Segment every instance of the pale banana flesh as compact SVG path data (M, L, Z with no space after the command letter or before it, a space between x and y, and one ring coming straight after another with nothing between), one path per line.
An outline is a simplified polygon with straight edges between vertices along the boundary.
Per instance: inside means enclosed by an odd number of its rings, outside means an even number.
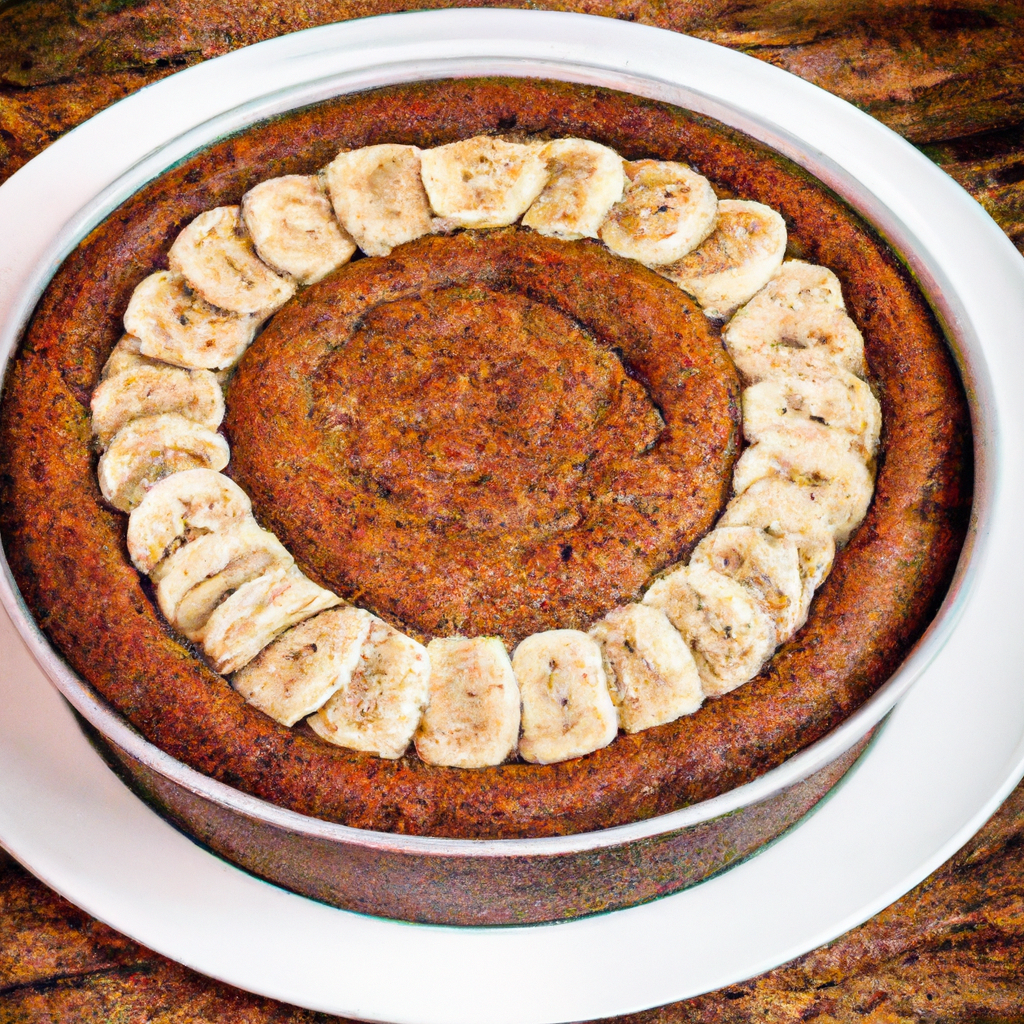
M800 571L803 588L802 601L805 619L815 591L831 571L836 551L835 539L826 531L820 530L801 533L794 533L789 535L797 547L800 565Z
M214 611L241 586L267 573L275 571L291 562L291 556L283 557L278 544L268 542L262 545L255 544L229 561L222 570L198 583L183 596L175 611L174 626L190 640L198 640Z
M154 484L130 515L127 533L129 555L137 569L148 574L182 544L205 534L222 531L251 516L251 501L240 487L221 473L206 469L194 469L175 473Z
M411 743L427 703L431 671L429 654L423 645L386 623L371 616L367 636L361 645L356 664L348 679L307 721L315 733L330 743L392 759L402 758Z
M225 410L222 390L214 375L208 370L187 370L167 365L160 366L140 365L109 376L96 387L91 400L92 430L100 445L105 447L117 432L132 420L162 413L176 413L211 430L216 430L223 418Z
M727 318L751 298L768 282L781 266L787 245L786 223L778 212L760 203L740 200L719 200L717 206L717 218L714 229L698 247L671 265L657 267L659 272L695 298L709 317Z
M262 314L236 313L212 306L190 288L184 277L167 271L158 271L143 280L134 290L124 316L124 326L128 334L140 339L140 355L185 368L220 370L234 366L251 343L259 326L265 318Z
M880 405L866 382L849 373L837 369L831 376L819 373L800 376L784 375L764 380L745 389L742 398L743 431L747 441L756 442L770 431L796 423L801 424L809 420L819 423L838 433L865 460L873 458L878 445L882 419Z
M202 212L179 233L168 252L169 269L185 278L193 290L213 306L238 313L268 316L291 298L295 291L295 282L276 273L258 257L251 237L245 227L239 206L224 206Z
M838 279L826 268L792 260L784 263L775 275L730 321L723 333L726 348L739 370L752 382L782 375L843 371L862 377L866 372L863 341L860 331L845 311Z
M281 724L289 727L320 709L341 689L347 686L360 661L360 654L371 629L372 617L367 611L349 606L342 606L320 612L284 632L231 678L232 686L251 704Z
M152 577L157 584L157 601L166 620L191 639L204 627L213 611L230 593L273 568L291 566L293 558L273 534L260 528L253 518L249 518L216 533L207 534L187 543L162 562Z
M667 161L642 160L625 163L627 179L624 198L613 206L599 232L602 240L616 254L652 267L675 263L694 249L710 235L716 223L718 200L708 180L683 164Z
M540 155L546 164L547 184L522 218L522 224L542 234L569 240L598 237L598 231L613 205L621 200L625 185L625 177L622 158L608 147L583 139L557 139L545 145Z
M590 635L599 643L614 702L618 710L619 723L625 732L634 733L673 721L698 710L704 697L697 664L683 637L661 609L646 604L631 604L613 609L590 629Z
M821 524L832 531L837 543L845 543L854 528L863 520L872 497L874 485L872 472L864 462L837 440L828 427L809 421L805 423L764 432L759 441L745 450L734 467L733 483L736 494L741 494L759 480L769 477L787 479L806 488L816 508Z
M815 591L831 569L837 543L842 545L865 517L874 492L874 458L881 426L881 410L867 382L862 337L845 311L840 282L829 269L795 260L786 263L730 321L722 336L739 369L753 383L743 394L744 434L751 443L734 466L734 495L713 534L699 545L690 566L701 562L728 575L728 569L707 556L715 533L726 533L742 527L765 532L758 544L759 575L780 581L779 571L766 564L767 543L791 543L796 549L800 581L799 613L795 622L775 620L780 642L804 621ZM783 595L792 607L794 587L791 572ZM735 576L750 584L746 568ZM771 595L763 583L757 588L765 593L771 608Z
M800 571L800 557L795 541L789 536L774 537L764 530L749 526L719 526L704 537L694 550L689 562L691 566L702 565L743 584L754 591L774 619L778 642L786 641L802 624L807 614L802 600L804 589Z
M520 144L486 136L480 136L423 151L421 158L423 183L434 213L450 227L491 228L509 225L518 220L536 200L547 182L548 172L543 155L544 145L538 143Z
M200 643L214 670L223 675L230 675L246 665L277 636L293 625L321 611L341 603L341 599L304 576L296 566L291 565L286 569L274 569L239 587L214 610L206 624L193 639Z
M577 630L561 629L534 634L521 641L513 653L512 666L521 694L522 733L519 744L520 756L531 763L550 764L582 756L610 744L618 733L618 719L598 643L585 633Z
M756 676L775 649L777 637L774 621L760 601L743 584L703 565L682 567L656 581L644 595L643 604L662 610L690 647L698 670L704 695L717 696L727 693Z
M229 447L222 436L178 414L163 413L134 420L125 425L114 437L99 459L97 475L101 492L106 501L114 507L129 512L141 502L149 488L164 477L186 469L202 468L222 470L229 461Z
M142 354L141 347L142 343L140 339L130 334L124 334L112 350L101 371L100 382L128 370L133 370L143 366L158 367L169 365L161 360L148 357Z
M777 536L793 534L812 534L819 530L831 533L822 522L811 491L806 487L784 476L769 476L756 481L729 502L718 522L718 526L752 525L766 529Z
M386 256L395 247L430 233L433 229L430 206L421 177L421 151L413 146L386 144L340 153L324 171L332 204L340 223L367 256Z
M521 715L519 690L509 657L501 640L495 637L451 638L432 639L427 646L430 668L428 704L415 737L416 751L426 764L466 768L480 768L501 764L514 754L519 736Z
M241 204L241 215L258 255L270 268L302 285L314 284L350 260L356 250L355 242L339 223L317 176L289 175L261 182L245 194Z
M718 523L718 527L750 526L762 529L774 536L791 538L797 548L803 585L802 604L809 606L813 593L830 571L835 554L835 540L832 532L822 521L809 489L782 477L768 477L758 481L730 502Z

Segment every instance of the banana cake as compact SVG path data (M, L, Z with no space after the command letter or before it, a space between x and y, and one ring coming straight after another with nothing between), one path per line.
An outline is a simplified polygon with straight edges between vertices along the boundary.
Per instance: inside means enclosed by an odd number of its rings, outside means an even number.
M0 417L3 546L27 605L65 660L146 737L180 761L242 790L306 814L367 829L476 839L560 835L619 825L717 795L772 768L840 723L892 674L942 603L965 536L971 500L971 431L965 394L941 331L900 259L852 210L796 165L738 132L670 105L604 89L535 80L482 79L417 83L346 96L257 125L195 154L140 190L83 240L53 278L8 373Z

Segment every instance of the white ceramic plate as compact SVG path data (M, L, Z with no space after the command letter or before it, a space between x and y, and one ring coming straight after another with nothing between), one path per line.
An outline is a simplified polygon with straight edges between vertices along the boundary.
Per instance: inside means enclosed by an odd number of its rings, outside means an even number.
M783 72L738 54L672 33L580 15L495 10L416 13L344 23L276 39L184 71L120 102L54 144L0 188L0 315L12 324L36 298L31 283L80 228L74 216L132 167L141 184L154 169L145 156L195 128L238 107L237 124L279 92L281 110L325 93L461 72L527 74L603 83L685 104L742 128L806 163L841 192L855 190L861 210L916 256L913 268L969 343L970 374L993 429L983 437L989 514L975 540L974 571L960 597L961 618L932 664L894 713L869 754L827 802L801 826L753 859L697 887L642 907L569 923L528 928L460 929L410 925L361 917L293 896L229 866L183 837L134 798L102 764L4 616L0 624L0 842L39 877L97 917L172 958L235 985L304 1006L366 1020L486 1024L569 1021L619 1014L684 998L752 976L835 937L890 903L941 863L982 824L1024 772L1024 635L1013 598L1024 567L1024 549L1014 535L1024 495L1024 406L1015 393L1024 382L1024 262L979 206L908 144L847 104Z

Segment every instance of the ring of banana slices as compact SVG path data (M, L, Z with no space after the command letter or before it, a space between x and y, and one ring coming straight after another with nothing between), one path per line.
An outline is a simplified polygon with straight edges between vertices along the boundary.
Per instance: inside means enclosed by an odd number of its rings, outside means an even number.
M709 181L682 163L624 159L603 144L572 138L522 144L483 135L425 151L409 145L378 145L341 153L317 175L279 177L254 186L237 205L207 210L185 227L168 250L168 266L139 283L124 314L125 335L109 357L91 403L101 493L109 504L128 513L127 546L134 565L151 579L162 614L248 702L287 727L304 720L324 741L389 758L403 757L411 743L428 764L469 768L500 764L515 755L542 765L579 757L612 743L620 729L630 734L676 720L757 676L776 648L803 625L814 593L870 504L882 413L865 377L863 338L845 310L839 282L829 269L784 258L788 236L782 216L762 203L718 198ZM515 224L565 240L592 238L674 282L723 325L724 344L743 377L742 420L747 446L734 466L733 499L687 561L658 575L639 602L612 609L587 632L560 628L528 636L509 654L499 637L440 637L424 645L305 577L280 541L256 523L248 496L225 474L229 446L217 429L224 415L223 382L265 321L293 295L362 253L371 258L428 233L501 227Z

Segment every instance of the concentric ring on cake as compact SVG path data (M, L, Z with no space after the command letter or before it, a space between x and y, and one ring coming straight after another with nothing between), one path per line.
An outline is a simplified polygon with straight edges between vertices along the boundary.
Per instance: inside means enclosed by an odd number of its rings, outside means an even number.
M510 229L500 233L429 237L351 266L302 295L279 312L231 381L226 429L233 449L232 472L301 563L326 585L425 640L451 634L501 636L510 647L534 631L562 628L585 629L614 605L638 598L650 576L693 548L726 500L738 445L737 378L715 332L693 303L644 270L592 244L560 241Z

